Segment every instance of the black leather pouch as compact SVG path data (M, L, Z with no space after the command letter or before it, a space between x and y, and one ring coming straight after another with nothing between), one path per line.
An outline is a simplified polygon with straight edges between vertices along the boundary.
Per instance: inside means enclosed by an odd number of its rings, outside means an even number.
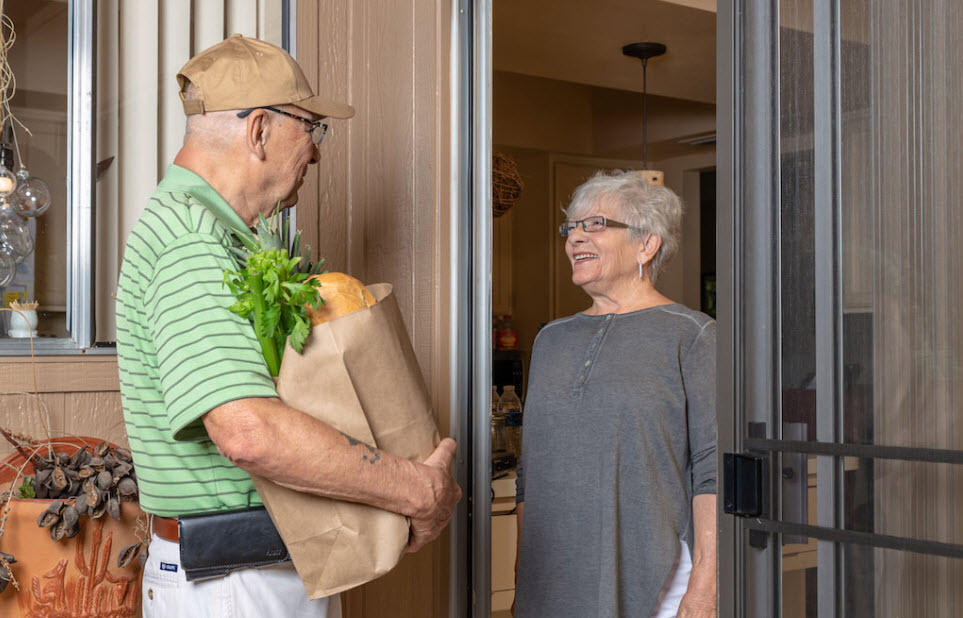
M181 516L178 521L181 566L188 581L199 580L221 576L238 569L270 565L290 560L289 554L266 509L261 506L247 509L214 513Z

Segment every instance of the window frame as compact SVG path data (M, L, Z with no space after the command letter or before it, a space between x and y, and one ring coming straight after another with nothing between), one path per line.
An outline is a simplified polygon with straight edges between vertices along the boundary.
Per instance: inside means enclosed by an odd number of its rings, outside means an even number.
M94 0L68 0L68 56L67 215L67 261L65 275L67 279L67 302L66 323L70 336L64 338L0 339L0 356L10 356L103 353L115 353L112 345L99 346L95 341L94 322L94 220L95 188L93 166L96 130L94 110L95 96L96 38Z

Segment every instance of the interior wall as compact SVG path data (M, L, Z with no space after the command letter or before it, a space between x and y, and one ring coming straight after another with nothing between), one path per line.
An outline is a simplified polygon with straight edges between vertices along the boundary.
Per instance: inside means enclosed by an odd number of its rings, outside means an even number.
M332 0L323 4L298 2L297 58L320 95L352 103L357 115L349 121L334 121L321 151L321 161L308 172L298 208L298 226L330 271L346 271L366 282L391 282L429 389L443 436L448 434L448 188L450 3L440 0ZM345 618L388 616L426 618L446 616L448 600L448 540L446 535L416 554L408 554L389 575L342 595Z
M641 158L642 129L641 112L643 103L641 93L604 88L592 88L593 150L597 154L615 157ZM715 104L705 103L651 95L646 98L647 124L647 139L650 159L668 158L693 149L676 141L682 136L702 136L715 131Z
M548 321L550 314L550 288L549 284L551 265L550 236L553 232L550 224L553 206L550 202L550 158L548 152L507 147L496 148L512 157L516 164L525 186L520 198L512 208L512 229L510 253L511 294L513 322L518 334L518 348L530 354L539 323ZM528 369L527 357L523 366Z
M684 208L682 239L677 255L668 263L660 280L660 289L666 296L696 310L701 309L701 242L700 221L701 217L698 172L715 167L715 147L713 146L696 153L654 161L653 166L665 173L665 184L679 195L683 202Z
M593 104L592 87L583 85L495 70L493 74L492 93L493 145L497 148L507 146L549 152L557 152L577 154L591 154L593 150Z

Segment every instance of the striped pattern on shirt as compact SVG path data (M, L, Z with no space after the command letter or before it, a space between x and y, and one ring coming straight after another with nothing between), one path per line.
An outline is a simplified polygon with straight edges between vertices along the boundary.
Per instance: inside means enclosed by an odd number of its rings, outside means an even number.
M125 419L138 477L141 507L148 512L164 516L247 507L262 504L247 473L222 457L205 432L201 416L221 404L246 397L276 397L275 389L250 323L227 310L235 300L223 283L225 269L238 268L229 250L233 242L224 224L195 197L200 192L165 191L163 181L129 237L119 279L117 298L117 345L121 390ZM201 179L185 169L172 167L168 175L203 183Z

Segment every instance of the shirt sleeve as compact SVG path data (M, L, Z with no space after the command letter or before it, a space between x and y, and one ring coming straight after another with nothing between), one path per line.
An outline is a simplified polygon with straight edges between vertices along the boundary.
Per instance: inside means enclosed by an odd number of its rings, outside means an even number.
M686 397L692 495L716 494L716 440L717 432L715 370L716 350L716 323L712 321L704 325L692 345L683 358L682 371Z
M193 232L170 244L158 258L150 287L145 295L145 307L155 345L163 396L174 440L199 440L208 438L200 417L217 406L237 399L253 397L276 397L276 391L250 322L228 310L236 299L223 283L225 270L237 268L226 249L212 236Z

